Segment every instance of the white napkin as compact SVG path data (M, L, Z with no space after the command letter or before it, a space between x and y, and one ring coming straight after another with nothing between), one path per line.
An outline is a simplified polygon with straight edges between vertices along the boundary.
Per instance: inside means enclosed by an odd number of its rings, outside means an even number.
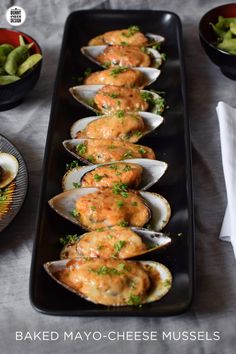
M219 102L216 108L217 113L219 122L220 132L221 147L223 168L226 187L227 196L228 204L225 213L220 234L220 239L231 242L233 247L235 257L236 259L236 109L235 109L223 102Z

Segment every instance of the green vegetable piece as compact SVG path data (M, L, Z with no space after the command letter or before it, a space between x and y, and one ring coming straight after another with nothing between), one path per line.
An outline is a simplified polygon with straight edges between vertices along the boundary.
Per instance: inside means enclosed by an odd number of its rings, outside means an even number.
M232 33L232 34L236 35L236 23L232 22L230 24L230 30Z
M5 64L7 57L9 54L14 48L12 45L8 44L1 44L0 47L0 66L3 66Z
M22 35L19 35L19 45L21 46L25 45L25 43L24 39Z
M34 54L30 56L18 67L17 72L18 76L22 76L25 72L29 70L34 66L42 59L42 55L40 54Z
M228 39L224 39L223 42L220 43L216 46L220 49L226 51L232 51L236 50L236 38L232 38Z
M12 50L8 56L4 67L6 72L10 75L15 75L17 72L18 66L26 60L28 56L28 51L29 45L23 45L25 46L20 46Z
M20 79L20 77L13 75L4 75L0 76L0 85L6 85L14 82Z

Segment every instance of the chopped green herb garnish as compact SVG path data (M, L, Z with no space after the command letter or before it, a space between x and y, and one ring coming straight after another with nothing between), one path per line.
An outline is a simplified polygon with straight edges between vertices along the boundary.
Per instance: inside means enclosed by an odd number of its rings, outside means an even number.
M147 151L143 148L142 147L138 149L138 152L143 155L146 154Z
M73 160L73 161L67 164L66 165L66 170L70 170L74 168L79 166L79 162L77 160Z
M122 46L127 46L129 44L127 42L123 41L120 43Z
M122 32L122 34L123 36L128 38L132 36L136 33L140 31L140 28L138 26L132 25L134 26L130 26L128 29L128 30L127 34L126 32Z
M102 265L104 266L101 266L97 269L90 269L90 271L97 274L98 275L121 275L122 273L115 268L111 267L109 267Z
M131 269L124 264L125 263L120 263L117 268L120 270L118 271L128 271Z
M133 206L137 206L138 205L137 202L133 201L135 202L131 202L132 207Z
M128 171L132 170L132 167L128 165L126 165L123 170L124 172L128 172Z
M128 70L128 68L126 67L121 67L123 66L119 67L118 67L111 70L110 75L114 77L115 77L119 74L124 72Z
M126 227L130 224L126 221L121 221L118 225L124 227Z
M114 145L112 144L108 146L109 147L107 148L112 150L118 148Z
M140 50L144 53L148 52L147 51L147 48L145 47L141 47Z
M127 303L129 305L141 306L142 302L141 301L141 297L137 295L130 295L129 299Z
M119 240L118 242L113 245L114 251L115 249L115 254L119 253L124 246L126 245L126 241L122 240Z
M76 234L72 235L67 235L63 237L60 237L59 242L64 246L70 243L72 243L78 240L79 238L80 237Z
M78 144L76 147L76 151L78 154L83 156L86 152L87 150L87 146L85 144L81 143L82 144Z
M104 230L103 226L102 228L97 228L96 231L101 232L105 231Z
M102 175L95 174L94 176L94 180L97 182L99 182L99 181L106 176Z
M96 162L95 161L95 158L92 156L88 156L87 158L87 162L88 161L92 163Z
M118 110L116 113L117 117L119 118L123 118L125 115L125 111L123 110Z
M156 97L150 92L141 92L141 96L145 101L149 103L150 107L153 112L154 113L159 114L157 113L162 113L165 107L165 99L161 97L154 98Z
M81 188L81 183L79 183L73 182L73 187L76 188Z
M76 209L75 207L71 212L71 214L73 217L77 217L79 214L77 210Z
M164 61L166 61L167 58L167 54L165 53L161 53L161 59Z
M120 182L118 182L113 184L112 192L116 195L120 195L124 197L125 198L129 197L128 196L128 185L124 183Z
M96 209L96 206L92 206L89 208L93 211L97 210Z
M82 83L86 77L87 77L92 73L92 69L91 68L87 68L84 72L82 76L78 77L77 81L78 83Z
M123 154L122 159L128 159L133 158L133 152L130 150L127 151L127 152Z
M151 45L152 48L158 51L159 51L161 47L161 43L159 42L160 43L155 43Z
M122 208L124 204L124 202L120 200L118 200L117 203L118 208Z
M105 93L105 95L114 99L118 98L121 96L117 93Z
M106 236L109 238L110 239L114 238L113 237L113 235L110 234Z
M114 164L113 164L109 166L110 169L117 170L118 168L118 166Z
M104 248L104 245L98 245L97 248L97 250L100 250Z

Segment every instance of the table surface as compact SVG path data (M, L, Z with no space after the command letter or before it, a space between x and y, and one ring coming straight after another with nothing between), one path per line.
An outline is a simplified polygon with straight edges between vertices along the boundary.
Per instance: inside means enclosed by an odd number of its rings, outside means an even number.
M211 63L201 48L198 36L198 23L202 15L209 9L229 1L159 0L135 0L125 1L79 0L24 1L9 1L3 0L0 5L1 15L1 27L9 27L4 16L7 8L13 3L23 7L27 14L27 20L19 29L34 37L41 45L44 55L43 67L39 82L22 104L12 110L0 113L0 132L14 143L24 156L29 169L29 192L25 203L21 211L10 226L1 233L0 250L0 302L1 306L0 325L0 353L5 354L21 354L32 351L37 354L58 353L95 353L123 353L179 353L183 354L212 353L230 354L234 352L236 320L236 265L230 243L221 242L218 238L226 203L226 199L220 149L219 130L215 107L220 99L235 107L235 92L236 82L224 77L218 68ZM169 10L177 13L182 21L188 85L188 99L192 144L196 234L196 294L191 309L186 313L177 317L154 318L92 318L54 317L37 313L31 306L29 300L29 275L33 242L35 234L35 225L45 143L49 118L52 93L65 20L71 11L91 8L112 9L132 9ZM30 332L46 331L82 333L100 331L105 334L111 331L158 331L158 341L116 341L89 339L64 341L62 336L56 341L15 341L15 331ZM177 338L180 331L203 331L205 340L162 340L162 333L174 332ZM220 341L211 340L215 331L220 331Z

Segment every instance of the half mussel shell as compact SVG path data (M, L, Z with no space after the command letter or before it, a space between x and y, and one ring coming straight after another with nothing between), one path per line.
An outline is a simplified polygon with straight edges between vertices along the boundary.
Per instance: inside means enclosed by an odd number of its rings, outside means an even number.
M85 175L89 172L94 170L99 167L104 166L110 166L120 162L127 163L136 164L142 166L143 170L142 175L141 182L138 188L142 190L146 190L156 183L164 174L168 166L166 162L156 160L142 159L132 159L128 160L124 160L105 164L94 165L79 167L74 168L68 171L64 176L62 182L62 187L64 191L76 188L81 185L82 180Z
M76 201L83 196L100 191L102 190L98 188L78 188L69 190L59 194L49 200L49 204L56 213L75 224L79 225L86 230L89 228L81 223L79 214L78 216L73 215L73 209L75 211ZM167 224L170 218L171 214L171 209L169 204L167 200L162 196L158 194L144 191L135 192L143 199L150 212L150 222L152 230L159 231L163 229ZM112 226L104 224L103 227ZM136 226L134 225L128 225L131 226Z

